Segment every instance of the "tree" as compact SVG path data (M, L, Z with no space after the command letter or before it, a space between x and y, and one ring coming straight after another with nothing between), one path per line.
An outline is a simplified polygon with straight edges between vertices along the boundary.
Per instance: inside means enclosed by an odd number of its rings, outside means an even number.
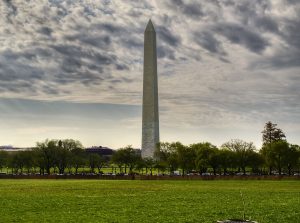
M250 166L250 155L255 149L254 143L250 142L249 143L242 140L236 139L235 139L225 143L221 146L221 148L226 149L228 149L232 151L236 154L236 159L239 170L240 172L240 168L242 170L245 175L246 173L246 168L249 164Z
M13 152L15 153L11 154L10 165L9 165L13 170L13 172L18 173L19 171L19 169L21 174L22 174L24 165L24 160L22 156L22 153L20 152Z
M71 168L72 162L72 152L73 150L82 149L83 147L80 141L75 140L71 139L65 139L63 140L59 140L57 145L56 154L55 164L58 168L59 170L59 174L64 174L65 168L69 167L69 173Z
M158 150L156 150L155 155L155 156L158 160L159 164L162 168L163 169L169 169L169 172L170 174L178 168L179 164L178 160L178 156L176 148L172 142L172 144L167 142L162 142L158 144Z
M78 141L72 139L58 140L54 140L56 139L48 140L48 139L43 142L39 142L38 141L37 146L34 150L35 158L35 162L40 168L40 173L44 173L45 169L47 174L51 174L50 173L51 168L58 168L60 174L63 174L65 169L68 165L68 162L70 162L71 151L75 150L79 148L82 148L82 144Z
M223 170L223 174L226 175L227 173L227 169L230 168L235 168L236 166L235 152L232 151L228 149L224 148L219 150L219 158L220 166Z
M251 151L249 154L249 166L251 167L252 171L252 173L258 173L262 172L260 170L260 168L263 166L264 162L263 156L261 154L254 151Z
M50 169L55 165L57 157L56 158L58 145L58 140L48 140L48 139L43 142L38 142L35 151L37 154L38 163L42 172L45 168L47 174L49 175L50 173Z
M290 175L292 170L297 164L298 156L297 148L293 145L291 146L284 140L280 140L268 144L263 147L261 151L262 154L267 162L268 165L270 170L270 174L272 174L272 169L275 168L278 170L279 175L283 174L282 173L283 168L287 168L289 172Z
M59 140L58 145L61 148L63 148L69 151L71 151L75 149L83 149L83 146L80 141L71 139L66 139L62 140Z
M69 164L75 168L75 172L77 175L79 168L84 166L87 162L87 156L85 151L81 148L74 148L76 149L72 149L71 152Z
M121 172L121 168L123 164L125 167L125 173L127 172L126 169L129 168L129 173L133 173L133 169L137 164L141 158L137 151L135 150L129 145L128 147L118 149L113 155L112 158L112 162L119 166Z
M294 145L297 151L298 155L298 157L295 168L297 168L298 174L300 173L300 146L298 145Z
M90 153L92 154L89 154L89 164L91 172L92 173L96 172L93 170L96 168L98 169L98 173L100 173L101 169L105 163L106 163L104 158L98 154L94 153Z
M297 145L289 145L288 149L285 154L283 161L284 165L286 166L288 170L288 174L291 175L293 170L297 167L298 162L300 158L300 147Z
M62 142L63 141L59 141L57 147L55 147L54 152L55 152L54 157L55 155L54 162L54 166L56 166L58 168L59 172L59 174L64 174L64 172L70 161L71 152L66 148L62 146L60 142Z
M7 167L8 161L8 153L5 151L0 151L0 172L2 172L2 169L6 167Z
M180 143L181 142L171 143L171 147L175 147L174 148L177 153L178 164L179 166L182 170L182 175L184 176L186 172L188 172L193 169L194 165L194 158L195 156L191 147L186 146Z
M149 158L145 158L143 159L144 163L143 161L145 168L146 166L146 174L148 174L148 169L150 170L150 174L152 177L154 165L155 166L157 163L155 159L153 158L147 157Z
M24 167L27 169L27 173L31 172L30 171L34 166L34 160L33 151L28 150L26 151L22 151L21 153L23 160Z
M114 153L113 154L111 160L111 162L117 165L119 169L119 172L122 173L122 167L124 163L123 156L123 150L118 150Z
M277 125L278 124L274 124L270 121L265 124L264 129L262 132L263 136L262 134L263 145L265 145L281 140L285 140L285 135L282 130L276 127Z
M201 174L207 172L208 167L212 167L213 169L214 174L216 174L216 171L219 165L218 155L218 151L217 147L208 142L203 142L205 143L201 143L193 144L190 146L191 148L194 152L194 157L195 169L199 171L200 173Z

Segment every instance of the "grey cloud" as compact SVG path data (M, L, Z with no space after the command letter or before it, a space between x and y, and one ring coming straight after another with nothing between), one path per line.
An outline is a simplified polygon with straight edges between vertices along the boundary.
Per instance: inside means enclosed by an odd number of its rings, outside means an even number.
M54 80L53 81L60 84L71 84L75 82L78 82L85 86L96 85L98 85L100 81L101 81L105 78L89 71L81 72L76 71L78 72L66 73L68 72L63 72L54 76Z
M132 83L133 81L134 80L129 78L123 77L118 79L114 78L110 80L109 79L110 83L114 84L119 83Z
M37 93L38 83L39 81L45 78L45 71L41 68L34 66L29 63L25 63L35 58L32 53L24 52L20 53L9 51L4 52L0 53L0 91L4 93L9 93L7 92L23 94L30 93ZM24 62L20 62L23 60Z
M212 53L217 53L223 55L225 54L221 42L216 39L212 34L212 33L204 31L205 32L196 32L194 35L194 39L197 44L204 48Z
M191 18L196 19L200 19L198 18L204 16L202 9L201 4L197 3L196 1L191 3L186 3L182 0L169 0L166 5L174 10L179 11L185 15Z
M47 94L50 95L59 95L60 92L56 89L56 88L45 85L44 87L43 85L42 91Z
M12 0L3 0L5 5L6 5L7 13L7 19L11 24L12 22L12 17L16 15L17 13L17 8L12 2Z
M52 36L51 35L53 31L51 28L47 27L43 27L41 28L37 31L44 35L48 36Z
M125 47L130 49L131 48L137 48L135 49L139 50L143 49L143 43L142 41L138 39L133 36L129 36L132 38L122 38L122 43Z
M248 24L252 19L257 17L259 15L264 15L266 10L271 8L271 2L268 0L252 0L250 1L235 1L235 7L234 5L235 12L239 15L242 20L244 24Z
M263 16L261 17L259 17L255 18L255 23L256 27L260 28L261 31L268 31L276 33L279 31L278 27L278 23L273 19L271 17Z
M108 48L111 43L111 40L109 36L93 37L89 37L85 36L87 37L81 38L81 40L82 42L90 45L104 49L104 48Z
M81 63L80 58L72 57L65 57L64 59L63 57L62 66L62 70L68 73L72 73L77 71L77 70L81 68L82 64Z
M299 61L300 56L300 52L299 50L291 49L288 52L280 53L274 56L270 59L271 64L273 67L274 68L281 69L293 67L300 67L300 59Z
M265 48L270 45L269 44L267 40L262 37L262 36L255 32L250 30L250 29L237 24L227 23L222 23L217 25L217 26L213 28L218 34L223 36L225 37L233 43L242 45L249 49L250 50L256 53L260 53L265 50Z
M289 48L283 51L277 51L274 55L264 58L260 59L262 60L252 62L249 66L249 69L258 68L263 69L263 68L279 70L295 67L300 67L300 62L299 57L300 59L300 53L299 49L295 48Z
M288 3L293 4L300 4L299 0L286 0Z
M175 52L171 49L167 47L163 46L158 46L157 49L157 57L160 58L167 58L171 60L175 60Z
M129 70L129 67L127 65L123 64L116 64L116 66L115 66L117 70Z
M284 69L294 67L300 67L300 36L298 31L300 26L300 17L293 20L289 19L285 19L281 21L282 26L280 30L276 34L285 41L285 46L278 49L271 56L265 57L258 61L251 63L249 67L252 68L257 68L280 69Z
M14 59L15 58L19 56L12 56L15 54L11 53L10 52L11 56L10 58L3 58L3 56L2 55L2 60L0 62L0 80L3 81L25 80L30 81L39 80L43 78L44 76L44 71L40 68L35 67L27 64L24 64ZM1 54L0 57L1 59Z
M2 52L0 52L0 56L3 57L2 61L8 60L13 61L15 61L19 59L25 59L32 60L36 59L36 53L35 55L34 50L32 51L13 52L13 51L9 49Z
M180 39L179 37L174 35L170 30L165 27L161 26L157 26L156 29L157 34L159 39L163 41L172 46L178 46L180 43Z
M20 80L16 80L12 81L8 81L10 82L2 81L0 83L0 92L5 93L9 93L7 92L14 93L23 93L21 94L30 93L36 93L37 91L36 86L31 82L27 80L28 81Z
M51 47L64 57L65 57L66 63L71 65L73 64L79 66L80 64L81 63L77 61L82 58L89 59L91 62L96 63L100 65L108 65L113 64L117 62L116 56L97 52L93 51L89 51L79 46L75 45L52 45ZM71 63L68 62L70 61Z
M299 32L300 22L300 15L297 16L299 17L295 20L285 20L284 23L286 25L284 25L282 34L281 34L286 41L287 44L297 48L299 51L300 49L300 36Z
M107 23L103 22L105 23L98 23L91 26L90 28L96 30L103 31L107 32L111 34L115 34L122 33L123 36L126 32L127 34L127 30L123 27L115 24Z

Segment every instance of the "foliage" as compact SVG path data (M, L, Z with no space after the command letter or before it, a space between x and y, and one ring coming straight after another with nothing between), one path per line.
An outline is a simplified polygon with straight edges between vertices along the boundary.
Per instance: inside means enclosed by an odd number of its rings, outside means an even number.
M121 148L114 153L112 157L112 162L119 166L121 168L122 165L125 165L125 174L127 171L127 166L129 169L129 173L133 173L133 169L138 163L141 158L137 151L132 148L131 146L128 146L124 148Z
M266 123L263 132L262 130L263 138L263 144L264 146L271 143L282 140L284 140L286 136L285 135L282 130L276 127L277 125L278 124L274 124L270 121Z
M250 160L251 154L255 151L255 147L253 143L251 142L246 142L242 140L236 139L235 139L225 143L221 146L221 148L230 150L234 152L235 153L236 163L238 167L242 170L245 175L246 171L246 167L250 165L251 158Z
M223 174L225 175L229 172L227 172L228 168L234 168L236 167L235 152L225 148L221 149L220 149L218 153L219 153L219 162L220 168L224 169L223 170Z
M270 174L272 173L272 169L275 168L278 170L279 176L282 172L282 169L285 168L288 170L289 175L291 175L292 171L292 169L296 167L299 159L299 150L297 145L291 145L286 142L287 141L281 140L279 140L265 145L260 151L264 158L270 170Z
M106 163L105 159L98 154L91 153L93 154L89 154L88 159L89 157L89 165L91 173L94 173L95 172L95 168L97 168L99 173L100 173L101 169Z
M8 163L8 153L5 151L0 151L0 172L2 172L2 169L6 167Z
M138 150L134 149L130 146L117 150L111 158L106 156L102 157L94 153L88 154L83 148L82 144L78 141L72 139L58 140L47 140L42 142L38 142L36 148L30 151L23 151L11 153L0 152L0 172L5 167L9 167L12 172L17 173L21 173L26 169L28 174L39 170L41 174L50 174L55 173L64 174L67 168L70 174L73 172L78 173L79 169L89 167L91 173L101 173L102 167L112 167L111 173L116 173L116 169L114 165L118 165L120 173L127 173L128 168L130 175L137 172L142 173L150 171L151 176L155 170L155 173L164 173L167 171L171 174L178 174L174 172L180 170L182 175L189 174L200 174L205 175L214 173L214 175L221 174L227 175L242 171L243 173L250 172L257 174L265 174L265 167L269 167L269 174L273 174L278 172L278 174L287 173L291 175L300 170L300 150L298 145L290 145L284 140L273 140L273 142L264 144L258 154L252 142L248 142L238 139L232 140L223 144L220 149L208 142L192 144L188 146L178 142L163 142L159 143L154 158L146 158L142 159ZM271 122L272 130L276 129ZM277 129L277 135L282 136Z
M215 174L216 170L216 169L219 165L218 158L217 159L218 154L218 150L216 146L215 146L210 143L207 142L203 143L193 144L190 146L193 151L195 159L194 164L195 162L195 169L199 171L201 174L207 172L208 167L212 167L214 171Z

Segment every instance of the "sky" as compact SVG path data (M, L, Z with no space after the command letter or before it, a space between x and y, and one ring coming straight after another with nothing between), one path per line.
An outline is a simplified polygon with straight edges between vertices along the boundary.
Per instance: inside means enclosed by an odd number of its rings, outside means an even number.
M290 143L300 144L300 33L300 0L127 0L121 1L95 0L0 0L0 145L12 145L18 147L28 147L46 139L64 139L69 138L80 140L85 147L102 145L115 149L129 145L139 149L141 143L142 111L143 41L145 28L149 19L153 22L157 33L158 75L160 126L160 139L164 142L180 141L184 144L189 144L208 141L218 146L232 139L241 139L255 144L259 150L261 144L263 127L266 122L271 121L282 129Z

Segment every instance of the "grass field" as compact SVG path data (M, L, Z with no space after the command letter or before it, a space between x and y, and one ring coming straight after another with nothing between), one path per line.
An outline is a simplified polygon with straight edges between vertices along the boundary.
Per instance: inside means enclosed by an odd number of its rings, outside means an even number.
M83 180L0 180L0 222L100 222L192 222L211 223L221 219L238 218L243 217L243 206L240 191L242 192L246 208L246 217L261 223L300 223L300 181L177 181L151 181Z

